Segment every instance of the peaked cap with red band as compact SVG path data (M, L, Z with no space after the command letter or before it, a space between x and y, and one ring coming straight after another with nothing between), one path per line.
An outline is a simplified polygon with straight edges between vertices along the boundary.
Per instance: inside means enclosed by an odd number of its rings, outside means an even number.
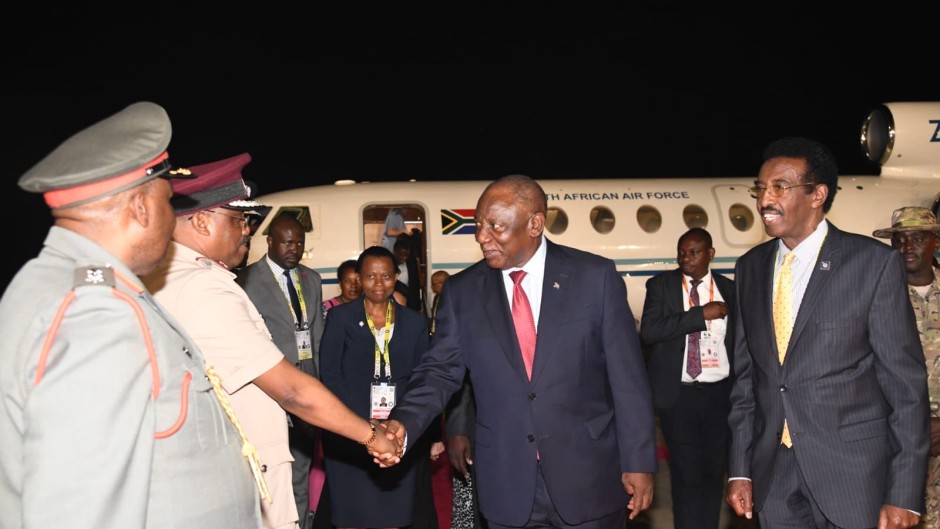
M171 136L171 124L166 112L161 106L150 102L139 102L130 105L123 110L90 126L67 139L20 178L18 184L23 189L30 192L43 193L46 202L52 209L76 206L124 191L158 177L171 178L194 178L189 170L174 170L168 159L167 149Z
M189 169L199 177L191 180L177 180L172 182L174 196L171 201L177 217L216 207L223 207L236 210L247 211L260 207L260 203L248 199L252 191L242 177L242 170L251 161L251 157L247 152L239 155L218 161L190 167Z

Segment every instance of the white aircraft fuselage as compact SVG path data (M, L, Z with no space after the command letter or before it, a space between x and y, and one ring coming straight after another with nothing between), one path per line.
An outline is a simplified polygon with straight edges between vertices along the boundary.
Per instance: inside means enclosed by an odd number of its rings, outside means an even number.
M679 236L691 227L703 227L711 233L716 253L711 269L732 277L736 259L749 249L768 238L748 188L754 185L754 176L663 179L642 178L537 180L547 194L549 210L545 235L554 242L612 258L626 283L629 301L636 318L641 316L647 278L676 266L676 247ZM253 235L247 262L253 262L265 255L267 223L282 211L293 213L308 227L303 263L321 273L325 300L339 293L335 269L344 260L355 259L364 248L380 243L385 216L391 207L400 207L409 225L419 229L423 250L419 257L426 307L431 302L430 275L440 269L454 274L483 258L474 238L474 207L488 181L450 181L359 183L345 181L331 185L306 187L265 195L258 200L273 208ZM892 211L902 206L924 206L937 210L940 199L940 102L936 103L888 103L871 114L863 125L861 139L864 152L883 167L879 176L840 175L839 188L827 220L844 230L869 235L875 230L890 225Z

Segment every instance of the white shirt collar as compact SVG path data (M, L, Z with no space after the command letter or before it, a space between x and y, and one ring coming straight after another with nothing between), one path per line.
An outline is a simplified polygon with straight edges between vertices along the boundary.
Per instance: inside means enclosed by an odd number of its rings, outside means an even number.
M508 273L517 270L522 270L527 273L522 282L522 287L528 298L536 326L538 325L542 298L542 288L544 280L547 251L547 242L543 233L539 247L533 256L520 268L513 268L506 270L502 270L505 291L511 307L512 298L513 282Z
M808 263L815 260L828 233L828 223L826 219L823 219L812 233L792 250L795 254L795 259L800 263ZM790 251L783 242L782 239L778 239L778 265L781 263L785 255Z
M502 271L504 279L508 280L511 285L512 281L509 277L509 273L516 270L525 270L527 279L530 277L540 279L537 283L531 283L541 285L541 278L544 277L544 271L547 252L546 250L547 244L544 235L542 235L539 247L530 259L520 268L512 268Z
M710 269L706 273L701 279L703 285L709 285L712 279ZM690 275L682 274L683 277L687 285L691 286L693 279Z
M285 269L280 266L276 263L266 254L265 259L268 265L271 269L276 277L282 278Z

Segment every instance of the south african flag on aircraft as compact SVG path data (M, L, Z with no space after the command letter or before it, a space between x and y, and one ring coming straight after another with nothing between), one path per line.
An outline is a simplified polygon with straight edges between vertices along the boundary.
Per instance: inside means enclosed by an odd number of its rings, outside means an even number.
M442 234L449 235L475 234L475 224L474 217L475 209L452 209L448 210L442 209L441 212L442 230Z

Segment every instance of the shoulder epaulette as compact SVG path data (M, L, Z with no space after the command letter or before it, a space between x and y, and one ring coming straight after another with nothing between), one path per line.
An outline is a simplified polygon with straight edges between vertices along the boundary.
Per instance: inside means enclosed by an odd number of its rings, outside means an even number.
M74 275L73 288L77 288L83 286L97 286L116 287L114 271L112 267L99 265L88 265L75 268Z
M34 384L38 385L42 380L47 368L48 358L54 341L66 312L77 296L76 289L85 286L100 286L108 288L113 296L124 301L131 306L140 327L151 369L152 380L151 393L152 399L156 400L160 394L160 373L154 345L146 317L135 296L122 291L116 288L116 279L119 275L124 285L132 283L109 265L87 265L75 268L74 273L73 287L62 301L53 319L42 346L35 371ZM179 419L166 430L155 432L154 439L163 439L174 435L182 426L185 421L187 409L185 405L181 407ZM182 388L181 402L185 403L189 384L192 374L186 371Z

